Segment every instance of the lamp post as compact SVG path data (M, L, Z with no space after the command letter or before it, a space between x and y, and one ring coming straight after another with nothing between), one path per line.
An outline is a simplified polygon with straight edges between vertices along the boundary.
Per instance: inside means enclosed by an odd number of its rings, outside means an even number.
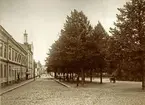
M34 73L33 71L34 74L33 75L35 81L35 74L36 62L34 60Z

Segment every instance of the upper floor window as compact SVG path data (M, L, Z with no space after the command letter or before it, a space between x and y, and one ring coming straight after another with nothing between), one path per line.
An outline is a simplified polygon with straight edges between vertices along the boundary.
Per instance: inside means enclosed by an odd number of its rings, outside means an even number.
M18 54L17 61L19 64L20 62L20 54Z
M14 58L15 53L14 55L14 50L12 48L12 61L14 61L15 56Z
M19 61L21 64L21 53L20 55Z
M15 52L15 61L17 61L17 52Z
M11 47L9 45L9 60L11 60Z
M4 45L4 58L7 58L7 47L8 46Z
M0 55L2 58L3 54L3 44L4 43L0 42Z

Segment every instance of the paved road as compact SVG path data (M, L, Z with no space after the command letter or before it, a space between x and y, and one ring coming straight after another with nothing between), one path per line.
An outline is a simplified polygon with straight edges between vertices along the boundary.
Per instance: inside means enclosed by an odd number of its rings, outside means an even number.
M136 85L132 84L125 83L124 86L120 84L105 84L101 85L97 84L92 85L92 87L86 88L67 88L50 79L49 80L46 76L42 76L41 78L36 80L36 81L26 85L8 93L4 94L2 97L2 105L145 105L145 92L143 92L137 88L136 89Z

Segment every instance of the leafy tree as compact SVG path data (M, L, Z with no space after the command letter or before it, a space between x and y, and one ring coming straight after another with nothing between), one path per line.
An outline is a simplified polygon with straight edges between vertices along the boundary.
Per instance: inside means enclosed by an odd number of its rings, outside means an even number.
M144 89L144 76L145 78L144 71L144 57L145 43L144 39L145 41L145 1L143 0L131 0L131 1L126 3L123 8L118 8L120 14L115 15L117 16L117 21L113 24L115 24L115 28L111 28L111 32L114 38L112 38L116 41L114 45L115 46L116 53L114 54L118 54L119 61L120 67L122 62L127 61L134 62L134 60L138 62L140 66L139 65L136 74L142 74L142 82L143 80L142 86ZM127 68L129 69L129 72L133 72L132 69ZM135 56L132 56L133 55ZM133 66L132 67L133 69Z
M70 16L67 16L66 23L65 22L64 27L61 31L61 35L60 35L58 40L53 44L49 52L50 52L48 59L48 67L52 68L54 72L62 72L67 74L68 76L68 72L71 76L71 73L75 73L82 77L82 85L84 84L85 80L85 74L89 72L89 70L95 69L95 72L101 72L101 84L102 82L102 70L105 66L104 67L105 63L106 45L107 38L106 34L107 34L104 29L100 22L98 22L98 25L93 29L89 22L87 18L82 11L80 12L77 11L77 10L73 10L75 11L72 11ZM97 68L100 68L100 70L97 70Z
M109 36L105 30L100 22L98 22L98 23L94 28L92 39L94 40L92 40L94 47L95 48L90 50L93 51L94 55L93 53L92 56L91 55L93 62L93 64L91 65L95 66L95 70L97 68L101 69L98 71L100 74L100 83L102 83L102 75L103 71L102 71L105 67L107 61L106 60L107 48L108 44L107 46L107 41Z

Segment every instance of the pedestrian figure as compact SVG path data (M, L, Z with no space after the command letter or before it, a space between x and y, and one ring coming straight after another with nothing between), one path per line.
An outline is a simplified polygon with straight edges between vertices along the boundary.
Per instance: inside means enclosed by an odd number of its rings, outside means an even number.
M77 75L77 88L79 85L79 75Z
M110 77L110 82L114 81L112 82L115 83L116 81L115 77L111 76L113 77Z
M20 73L17 73L17 80L19 83L20 79Z
M112 82L112 80L114 84L116 81L117 70L113 72L110 78L110 82Z
M27 71L26 73L26 80L28 80L28 75L29 75Z

